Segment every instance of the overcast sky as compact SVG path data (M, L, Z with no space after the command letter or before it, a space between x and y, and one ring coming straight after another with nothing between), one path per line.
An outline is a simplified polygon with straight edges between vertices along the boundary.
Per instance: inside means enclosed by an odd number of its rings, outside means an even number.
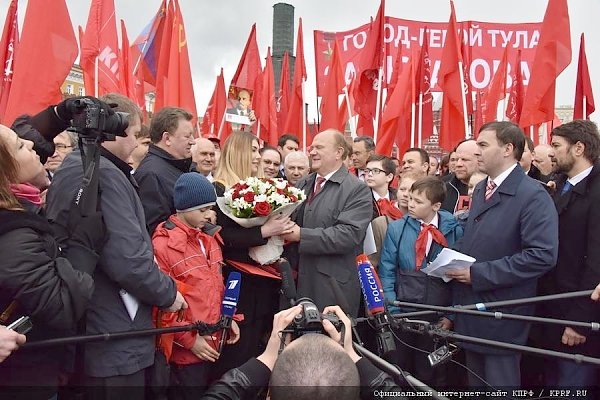
M265 0L240 1L236 0L179 0L185 23L198 113L202 116L212 93L216 76L223 66L227 86L234 73L252 24L257 22L257 38L262 57L266 56L266 47L272 45L272 27L273 1ZM310 120L316 115L315 98L313 30L343 31L355 28L369 21L369 17L376 14L380 0L288 0L295 8L296 30L298 17L303 17L304 42L308 76L307 98ZM598 19L600 8L600 0L569 0L569 6L573 55L572 63L558 79L556 105L571 105L573 101L580 33L584 32L586 36L588 62L599 110L593 116L595 121L600 121L600 50L597 45L600 41L600 26ZM547 0L454 0L458 20L516 23L521 22L542 22ZM435 22L447 22L449 15L449 0L387 0L386 5L386 15L399 18ZM131 43L156 12L162 0L115 0L117 19L125 19ZM85 26L91 0L67 0L73 24ZM4 19L10 0L0 0L0 18ZM21 0L19 9L21 24L24 17L27 0Z

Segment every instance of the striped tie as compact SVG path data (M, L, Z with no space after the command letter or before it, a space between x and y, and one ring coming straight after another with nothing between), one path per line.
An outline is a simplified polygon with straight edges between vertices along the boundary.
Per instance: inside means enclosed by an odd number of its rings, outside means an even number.
M493 180L492 180L488 178L488 182L486 188L485 197L485 201L487 201L490 199L494 192L494 190L496 187L496 185Z

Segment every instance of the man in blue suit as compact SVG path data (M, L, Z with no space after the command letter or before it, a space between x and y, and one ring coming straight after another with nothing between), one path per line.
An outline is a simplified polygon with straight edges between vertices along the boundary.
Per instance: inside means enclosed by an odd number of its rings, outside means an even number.
M456 246L459 251L473 256L476 260L471 267L453 271L447 275L453 279L453 304L473 304L535 296L538 278L553 268L557 260L558 238L558 219L552 200L541 184L526 176L518 163L524 150L525 140L523 131L515 124L508 122L492 122L482 126L477 141L481 151L479 169L489 177L476 186L472 199L472 204L463 239ZM497 348L469 344L465 344L467 366L493 387L520 387L519 353ZM526 343L530 325L524 322L459 315L455 316L455 331L460 334L522 345ZM502 312L526 315L533 315L533 305L503 307ZM469 386L484 386L483 382L469 373Z

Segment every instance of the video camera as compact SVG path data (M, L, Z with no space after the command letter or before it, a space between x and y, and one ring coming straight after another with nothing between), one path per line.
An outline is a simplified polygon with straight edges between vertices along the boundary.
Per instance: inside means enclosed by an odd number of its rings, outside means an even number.
M307 298L302 298L298 300L297 305L301 306L302 310L294 319L285 331L286 332L292 333L292 338L295 339L307 333L317 333L326 334L323 328L322 321L325 320L329 320L339 332L341 331L344 325L340 319L333 313L321 314L313 301Z
M84 138L113 141L116 136L125 136L125 131L128 126L128 118L129 114L124 112L116 112L111 110L110 105L91 97L83 97L67 103L68 109L71 113L73 117L71 123L72 129Z

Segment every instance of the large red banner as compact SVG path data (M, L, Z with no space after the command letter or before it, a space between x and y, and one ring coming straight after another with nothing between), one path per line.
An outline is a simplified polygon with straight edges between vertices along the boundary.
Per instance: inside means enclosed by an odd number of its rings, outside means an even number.
M495 23L471 21L458 22L459 35L462 39L467 53L462 56L468 66L469 77L475 91L487 87L502 58L504 48L509 47L509 60L514 60L517 49L522 49L521 68L524 86L528 84L532 64L539 39L541 23ZM437 84L442 52L446 36L447 22L439 23L416 21L387 17L384 29L384 39L386 51L385 82L389 82L393 72L394 62L397 52L401 51L403 63L408 63L414 53L418 55L425 36L429 41L429 53L431 61L431 86L433 91L441 91ZM338 42L346 82L349 84L353 75L359 74L362 70L359 54L365 43L370 30L370 23L351 30L339 32L314 31L315 59L317 74L317 95L321 96L333 47L334 40ZM511 72L514 66L509 63L507 88L512 86Z

